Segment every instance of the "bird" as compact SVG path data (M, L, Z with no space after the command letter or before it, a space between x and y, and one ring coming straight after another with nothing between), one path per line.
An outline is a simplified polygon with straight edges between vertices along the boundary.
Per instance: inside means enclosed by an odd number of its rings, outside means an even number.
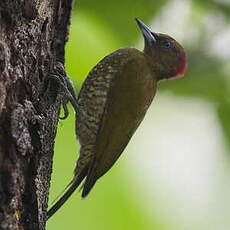
M104 57L89 73L82 86L77 101L76 128L76 133L80 143L80 153L76 165L73 178L67 187L65 192L53 206L49 210L46 217L49 218L63 205L76 189L82 184L82 198L87 196L99 178L103 176L115 163L122 153L145 116L146 113L156 93L158 82L162 80L183 77L187 68L187 56L182 46L174 39L168 35L161 33L152 32L146 24L136 17L136 21L141 31L144 38L144 51L129 47L121 48Z

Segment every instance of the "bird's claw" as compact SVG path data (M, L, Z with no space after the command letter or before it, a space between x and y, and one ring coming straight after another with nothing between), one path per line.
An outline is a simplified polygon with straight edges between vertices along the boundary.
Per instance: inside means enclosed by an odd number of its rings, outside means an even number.
M64 92L65 96L63 101L62 104L64 112L64 116L59 118L62 119L62 120L67 118L69 114L68 107L67 109L67 104L69 101L72 105L76 113L77 113L77 96L72 82L68 76L67 76L63 65L61 62L57 62L57 63L55 66L54 73L50 73L49 76L51 79L57 82Z

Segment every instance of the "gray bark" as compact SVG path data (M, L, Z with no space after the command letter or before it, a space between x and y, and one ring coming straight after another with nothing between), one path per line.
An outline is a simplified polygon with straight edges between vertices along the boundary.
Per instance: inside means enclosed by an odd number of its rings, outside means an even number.
M67 39L72 0L1 0L0 3L0 229L9 230L36 230L34 229L44 230L46 222L46 215L48 196L52 166L52 162L53 150L60 108L64 95L57 82L48 79L47 76L54 71L56 62L59 61L64 62L64 47Z

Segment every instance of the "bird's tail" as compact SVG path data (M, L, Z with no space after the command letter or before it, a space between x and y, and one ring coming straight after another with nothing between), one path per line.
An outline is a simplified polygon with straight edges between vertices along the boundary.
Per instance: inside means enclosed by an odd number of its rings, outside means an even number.
M48 219L56 213L68 199L74 192L78 187L84 178L85 176L85 174L83 173L73 179L66 188L66 190L65 192L55 203L48 211L47 214L47 219Z

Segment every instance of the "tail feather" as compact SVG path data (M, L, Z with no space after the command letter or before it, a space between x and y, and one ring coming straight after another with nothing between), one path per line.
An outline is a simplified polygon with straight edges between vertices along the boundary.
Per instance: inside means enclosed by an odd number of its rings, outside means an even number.
M88 195L92 188L95 184L96 183L96 179L94 176L93 178L89 178L92 180L87 180L83 185L83 189L82 193L81 197L82 195L82 198L84 198Z
M94 165L93 167L92 165L88 173L83 185L82 198L85 198L89 193L94 185L95 185L96 181L99 178L96 175L96 166Z
M80 184L84 178L85 176L85 174L83 173L78 177L74 178L67 187L67 188L66 192L62 195L54 205L48 210L47 215L47 219L48 219L56 213L68 199L74 192Z

